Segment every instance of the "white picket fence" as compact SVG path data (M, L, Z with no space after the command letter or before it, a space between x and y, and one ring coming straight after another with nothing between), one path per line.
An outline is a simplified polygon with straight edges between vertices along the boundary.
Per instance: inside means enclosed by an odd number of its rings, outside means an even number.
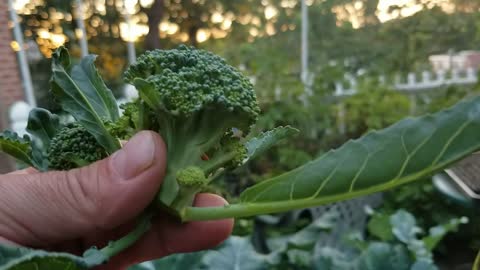
M466 70L454 69L450 72L442 71L435 72L425 71L422 72L419 79L415 73L410 73L406 76L406 80L402 81L401 76L396 76L393 83L391 84L395 90L408 92L412 92L430 90L438 89L439 88L450 85L471 85L478 82L478 78L477 71L471 68ZM335 89L334 96L345 96L352 95L358 92L357 85L358 87L358 78L347 75L345 77L345 82L337 82L335 85ZM386 83L385 77L379 77L380 82Z

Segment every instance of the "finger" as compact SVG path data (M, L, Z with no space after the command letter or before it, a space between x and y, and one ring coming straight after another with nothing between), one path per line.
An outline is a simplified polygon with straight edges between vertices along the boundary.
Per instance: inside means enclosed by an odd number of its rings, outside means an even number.
M19 245L15 243L2 237L0 237L0 244L3 245L7 245L16 247Z
M116 269L122 269L127 266L138 263L163 257L175 253L190 252L202 250L214 247L223 241L231 234L233 227L233 219L229 219L210 221L200 221L181 224L176 220L163 216L153 225L151 230L138 242L119 256L114 257L105 269L111 270ZM200 207L222 206L228 203L222 197L212 194L198 194L195 201L195 206Z
M38 173L40 172L36 169L32 167L30 167L20 170L15 171L8 173L9 175L22 174L33 174Z
M152 200L161 184L164 175L166 160L164 143L158 134L151 132L145 131L137 134L121 149L108 158L86 167L64 172L53 172L30 175L25 174L0 176L0 236L23 245L36 246L48 245L86 235L91 231L106 230L117 226L130 220L141 212Z

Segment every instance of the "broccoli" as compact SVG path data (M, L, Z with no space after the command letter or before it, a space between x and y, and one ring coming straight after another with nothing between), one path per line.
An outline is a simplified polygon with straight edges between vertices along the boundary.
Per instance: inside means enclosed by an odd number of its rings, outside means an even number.
M49 170L67 170L83 166L104 158L108 155L103 147L99 145L93 136L82 126L77 123L72 123L60 129L52 139L47 153Z
M184 207L183 203L178 204L176 198L178 194L186 194L183 190L189 181L200 187L214 178L225 168L230 169L240 166L247 153L241 137L232 135L233 129L247 135L250 128L256 121L260 110L253 87L249 79L218 56L206 51L182 45L176 49L150 51L139 57L136 63L130 66L124 77L127 82L135 85L140 93L140 98L148 104L150 112L145 114L151 127L155 128L166 142L168 149L168 164L166 177L158 196L159 201L164 205L178 209ZM191 174L192 167L204 173ZM185 174L190 175L182 180L178 177ZM138 122L138 119L132 119L130 123ZM130 116L140 117L140 114Z
M68 51L61 46L52 56L52 67L51 90L62 109L72 115L76 122L63 125L58 116L40 108L35 108L30 112L27 130L32 137L19 138L15 133L0 133L0 151L6 152L26 164L42 171L55 170L67 170L84 166L108 156L121 148L120 140L127 140L140 130L151 130L159 133L166 143L168 159L166 175L155 199L143 212L134 231L91 254L101 253L101 258L109 258L130 246L147 231L151 220L160 207L176 215L183 221L197 193L208 188L208 184L228 170L233 170L267 149L280 139L297 132L291 128L278 129L263 134L257 139L245 140L256 121L260 111L253 86L247 77L231 66L222 58L206 51L181 45L178 49L150 51L141 56L125 73L125 80L136 87L140 95L138 99L122 105L124 115L120 115L114 96L104 83L94 65L95 55L85 56L77 65L71 65Z

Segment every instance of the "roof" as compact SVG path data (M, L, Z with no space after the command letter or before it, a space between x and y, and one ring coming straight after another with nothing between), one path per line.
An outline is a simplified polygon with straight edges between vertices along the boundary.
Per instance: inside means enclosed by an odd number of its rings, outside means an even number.
M457 163L445 171L469 196L474 197L478 195L480 199L480 152L477 152L462 160Z

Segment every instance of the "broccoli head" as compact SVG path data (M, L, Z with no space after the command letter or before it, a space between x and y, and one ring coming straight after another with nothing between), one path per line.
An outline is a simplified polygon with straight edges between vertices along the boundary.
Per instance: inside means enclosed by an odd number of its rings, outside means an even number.
M130 66L125 73L125 80L136 86L140 94L140 99L146 103L154 116L151 121L166 142L168 149L168 161L167 174L159 194L159 200L164 205L171 206L177 195L181 193L181 186L176 178L182 171L193 166L202 170L207 182L211 180L217 174L220 169L233 168L241 164L246 152L242 142L241 136L232 136L232 130L236 130L245 135L256 121L260 111L253 86L248 78L235 68L227 64L225 60L220 57L209 52L182 45L176 49L150 51L139 57L136 63Z
M98 144L94 136L89 133L84 127L76 123L72 123L60 129L56 135L52 138L48 152L49 169L54 170L67 170L83 166L104 158L108 155L106 151L100 144Z

